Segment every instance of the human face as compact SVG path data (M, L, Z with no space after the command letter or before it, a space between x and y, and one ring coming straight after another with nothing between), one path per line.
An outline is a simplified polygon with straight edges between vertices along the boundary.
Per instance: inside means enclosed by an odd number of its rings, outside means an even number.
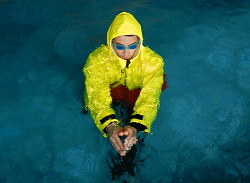
M135 36L119 36L113 39L113 42L120 45L123 45L128 48L131 45L135 43L139 40L137 36L133 35ZM119 50L114 46L113 45L114 50L118 57L119 57L126 60L133 58L134 55L137 50L138 48L139 50L139 44L136 49L125 49Z

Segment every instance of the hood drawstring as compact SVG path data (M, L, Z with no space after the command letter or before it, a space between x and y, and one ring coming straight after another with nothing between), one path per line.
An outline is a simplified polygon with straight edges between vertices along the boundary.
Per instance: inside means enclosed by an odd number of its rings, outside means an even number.
M127 69L129 65L130 64L130 60L128 59L127 58L126 67Z

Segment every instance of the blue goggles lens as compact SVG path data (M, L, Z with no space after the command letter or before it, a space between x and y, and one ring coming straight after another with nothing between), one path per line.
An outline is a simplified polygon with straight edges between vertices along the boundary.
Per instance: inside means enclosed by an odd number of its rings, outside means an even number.
M113 41L114 47L118 50L131 49L136 49L139 43L139 39L137 42L132 44L127 47L123 45L118 44L114 42Z

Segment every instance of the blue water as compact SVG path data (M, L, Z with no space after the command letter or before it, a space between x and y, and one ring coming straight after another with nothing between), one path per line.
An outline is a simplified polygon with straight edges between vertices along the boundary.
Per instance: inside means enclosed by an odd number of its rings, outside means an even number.
M145 146L141 154L149 156L138 170L134 182L171 183L245 183L250 182L250 36L250 0L192 0L130 1L126 0L112 1L35 0L0 0L0 183L27 183L31 182L52 183L82 183L111 182L110 172L107 162L108 152L113 149L107 139L102 137L89 114L83 114L82 97L83 81L82 68L89 53L101 44L106 42L106 32L110 23L117 14L123 11L131 12L142 25L145 43L164 58L169 88L161 95L161 104L158 115L152 126L152 135L148 135L145 140Z

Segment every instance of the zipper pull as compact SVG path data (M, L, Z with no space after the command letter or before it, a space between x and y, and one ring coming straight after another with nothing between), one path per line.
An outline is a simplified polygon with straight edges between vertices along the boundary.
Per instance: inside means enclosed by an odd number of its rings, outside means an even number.
M127 69L130 63L130 60L128 59L126 63L126 67Z

